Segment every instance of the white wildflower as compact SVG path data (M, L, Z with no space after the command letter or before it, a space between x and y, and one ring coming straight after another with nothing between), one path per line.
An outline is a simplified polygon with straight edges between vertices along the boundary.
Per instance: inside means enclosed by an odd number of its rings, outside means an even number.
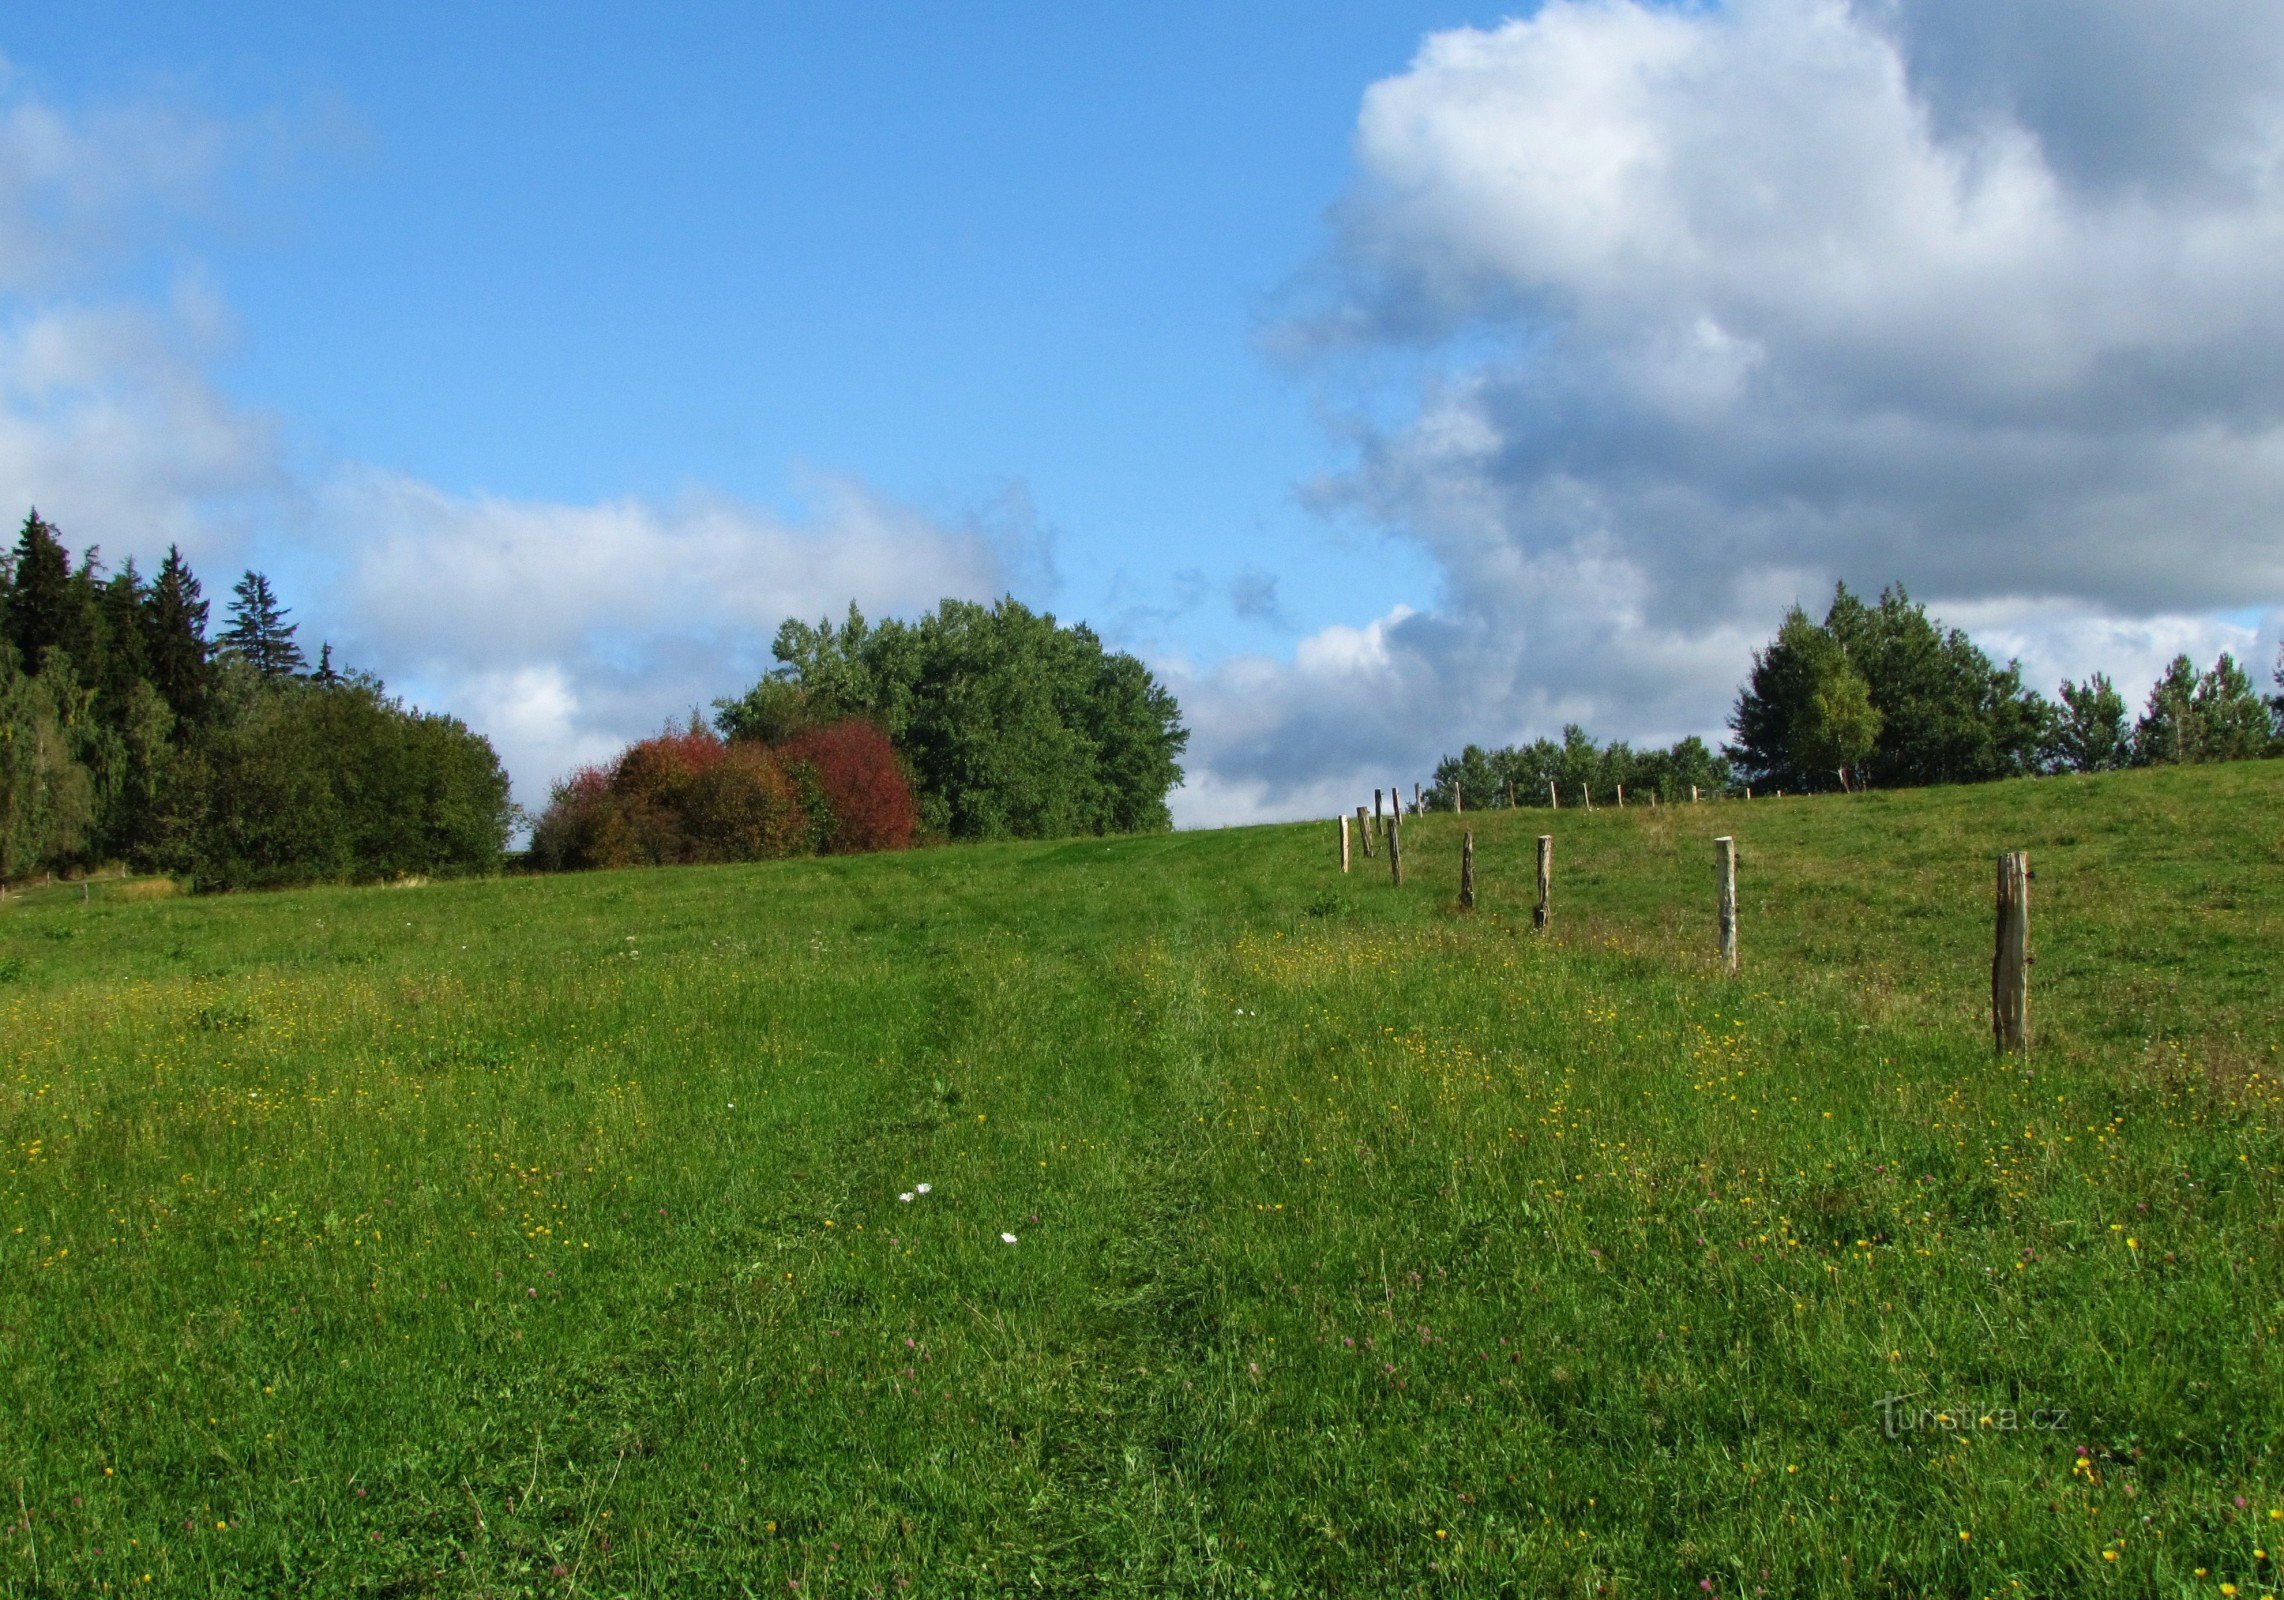
M1003 1244L1012 1245L1018 1243L1018 1236L1011 1232L1003 1232L1000 1237Z

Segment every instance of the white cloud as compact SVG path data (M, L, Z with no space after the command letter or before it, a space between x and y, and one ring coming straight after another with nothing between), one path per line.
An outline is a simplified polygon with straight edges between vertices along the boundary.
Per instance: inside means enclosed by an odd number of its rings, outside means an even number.
M2119 1L1751 0L1685 9L1620 0L1552 0L1526 19L1430 36L1406 71L1369 89L1357 120L1358 183L1339 213L1338 291L1282 343L1408 359L1417 385L1401 421L1358 424L1355 466L1311 493L1423 547L1444 580L1430 609L1389 629L1389 658L1370 688L1340 678L1352 736L1331 738L1317 713L1328 679L1303 653L1288 669L1241 663L1198 691L1200 764L1310 808L1327 778L1367 786L1375 767L1577 718L1607 737L1717 730L1753 647L1794 597L1819 606L1837 577L1869 591L1895 579L2034 673L2106 665L2126 688L2173 651L2254 642L2235 615L2284 603L2284 39L2271 6L2204 0L2156 10Z
M1010 569L1037 558L1036 530L1019 521L946 525L840 478L820 483L810 515L794 520L718 496L695 494L671 506L636 499L582 506L457 496L402 477L349 471L316 496L313 530L334 572L313 610L351 658L415 689L423 701L456 711L493 737L528 803L543 799L548 782L659 725L662 718L740 690L769 665L768 643L785 617L838 617L853 600L871 615L915 612L945 597L989 598L1000 592Z

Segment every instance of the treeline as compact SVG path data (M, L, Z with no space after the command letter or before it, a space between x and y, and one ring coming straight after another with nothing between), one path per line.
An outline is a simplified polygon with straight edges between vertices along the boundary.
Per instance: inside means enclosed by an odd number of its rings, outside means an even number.
M2061 684L2053 701L2023 684L2018 662L1998 666L1960 630L1940 627L1898 586L1869 604L1840 585L1820 625L1794 606L1769 646L1757 653L1733 713L1730 754L1745 782L1796 790L1970 782L2030 774L2099 771L2141 765L2250 759L2284 752L2284 692L2265 699L2226 652L2202 673L2186 655L2176 658L2153 687L2140 718L2129 725L2127 703L2104 673ZM2284 660L2279 660L2277 688L2284 691Z
M1459 756L1442 758L1435 770L1433 788L1421 797L1428 810L1483 809L1554 804L1550 784L1566 805L1590 795L1609 801L1621 791L1646 801L1652 794L1669 803L1688 799L1693 790L1724 794L1732 784L1731 764L1694 735L1664 749L1637 750L1623 740L1600 746L1579 725L1565 725L1560 741L1542 738L1530 744L1488 751L1469 744Z
M1717 756L1694 737L1663 751L1636 752L1622 742L1601 747L1574 725L1557 741L1488 752L1474 746L1438 764L1433 804L1449 808L1454 787L1469 808L1508 804L1546 805L1548 781L1558 784L1566 804L1588 785L1598 794L1654 790L1665 801L1686 797L1691 784L1708 791L1808 791L1975 782L2022 775L2099 771L2151 764L2234 760L2284 754L2284 654L2275 669L2276 694L2263 698L2243 668L2225 652L2204 672L2187 656L2176 657L2152 689L2137 721L2106 674L2062 683L2053 701L2023 683L2019 662L1998 665L1961 630L1940 626L1898 585L1870 603L1839 585L1821 623L1792 607L1769 646L1757 652L1730 718L1732 739Z
M108 862L187 876L201 890L483 871L498 866L514 819L506 777L490 745L456 720L406 709L374 676L335 670L327 648L312 668L266 577L248 571L235 587L226 628L209 638L209 601L180 551L171 547L155 578L146 580L132 561L109 573L93 548L74 561L55 527L32 511L0 566L0 882L37 871L78 873Z
M948 599L917 621L869 623L852 604L844 623L787 621L772 642L778 667L742 695L716 701L713 730L698 723L637 743L606 765L583 770L557 786L533 836L533 864L551 869L752 859L897 848L922 840L1050 838L1159 830L1171 826L1168 802L1188 736L1173 698L1135 657L1106 650L1095 633L1004 599L990 607Z

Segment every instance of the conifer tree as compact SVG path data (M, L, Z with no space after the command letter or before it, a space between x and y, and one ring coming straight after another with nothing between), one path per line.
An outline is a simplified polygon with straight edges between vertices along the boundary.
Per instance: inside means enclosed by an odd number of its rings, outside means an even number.
M297 675L305 670L307 662L295 639L296 626L285 621L289 613L279 606L265 574L248 570L234 588L230 624L217 641L223 654L243 659L268 681Z
M37 676L47 650L72 642L75 600L71 562L57 531L34 509L29 512L19 534L12 564L12 586L7 621L8 638L16 649L23 672Z
M151 585L142 607L144 648L149 678L185 730L198 719L204 709L210 665L210 649L206 633L209 609L199 582L177 548L171 545L155 582Z

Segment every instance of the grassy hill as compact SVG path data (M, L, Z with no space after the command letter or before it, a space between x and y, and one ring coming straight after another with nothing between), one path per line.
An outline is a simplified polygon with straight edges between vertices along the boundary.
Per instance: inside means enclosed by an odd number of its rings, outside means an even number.
M1406 829L1407 886L1375 859L1339 875L1329 824L752 866L189 900L128 899L129 884L12 896L0 916L0 1495L16 1501L0 1593L572 1594L1225 1593L1807 1594L2268 1593L2284 1540L2284 981L2284 763L1843 798L1426 819ZM2034 1055L1995 1062L1986 1023L1993 856L2032 851ZM1740 840L1744 971L1713 970L1711 837ZM1554 931L1529 930L1533 838L1557 834ZM1460 826L1477 830L1481 909L1454 909Z

